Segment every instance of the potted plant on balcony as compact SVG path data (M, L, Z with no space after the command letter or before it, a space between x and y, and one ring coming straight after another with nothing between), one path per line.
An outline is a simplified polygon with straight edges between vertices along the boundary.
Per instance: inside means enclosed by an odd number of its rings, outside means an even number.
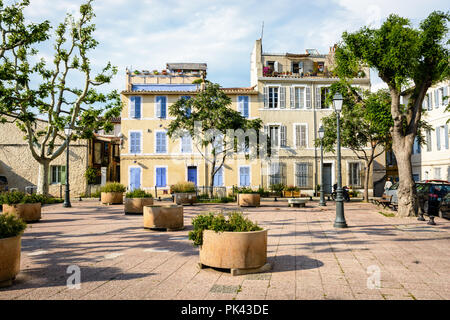
M109 182L100 188L101 196L101 203L104 204L123 204L123 194L126 190L125 186L119 183L115 182Z
M174 202L178 205L191 204L191 205L197 202L196 189L195 184L192 182L180 182L176 184L175 184L170 187L170 192L173 194L174 198Z
M35 222L41 220L41 202L44 198L43 196L34 194L27 194L23 192L19 191L15 191L11 192L7 192L0 194L0 202L3 206L3 212L9 212L16 215L26 222Z
M16 215L9 213L0 214L0 287L12 285L12 282L20 271L21 238L23 232L26 228L26 223Z
M203 215L199 215L192 220L193 230L189 232L189 239L193 241L194 245L199 247L200 267L206 266L218 268L230 269L233 275L237 274L239 270L257 269L263 267L267 262L267 229L263 229L245 217L239 212L233 212L229 214L228 219L221 213L217 214L211 213Z
M237 200L238 206L252 207L256 207L260 206L260 192L258 191L253 191L251 188L247 187L241 187L243 188L239 188L236 190L237 196Z
M148 193L141 189L136 189L126 193L125 198L125 204L124 208L125 214L133 213L136 214L143 214L143 210L144 206L153 205L153 198L152 194Z

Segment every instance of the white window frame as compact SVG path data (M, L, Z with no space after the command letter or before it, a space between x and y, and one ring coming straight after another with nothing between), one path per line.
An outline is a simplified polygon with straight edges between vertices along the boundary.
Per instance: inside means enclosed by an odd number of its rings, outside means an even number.
M128 167L128 189L131 190L131 169L134 168L139 168L140 170L140 189L144 189L142 185L143 183L143 168L141 166L135 165L131 165L129 166Z
M53 185L65 184L65 181L62 181L62 167L66 167L66 165L50 165L50 184ZM53 172L53 168L56 167L57 167L61 170L57 170L57 175L59 179L56 180L61 180L61 182L54 182L53 179L54 177ZM66 169L66 177L67 175L67 167Z
M252 173L251 166L249 165L239 165L237 174L238 182L239 187L251 187L252 177ZM250 185L246 186L241 185L240 173L240 169L242 168L249 168L249 184ZM225 180L224 183L225 185Z
M306 110L306 89L307 85L292 85L294 96L294 108L291 107L290 109L293 110ZM303 95L303 107L295 108L296 100L296 90L297 88L301 88L304 90Z
M168 108L169 110L169 99L167 95L155 95L154 100L154 115L155 119L159 119L163 120L164 119L169 119ZM166 116L167 117L163 118L156 116L158 115L157 108L158 104L157 103L157 98L159 97L165 97L166 99ZM181 99L181 96L180 97Z
M168 166L166 165L158 165L154 167L154 186L156 186L157 178L157 169L160 168L165 168L166 178L166 186L162 187L158 187L161 188L168 188L166 187L170 186L168 179Z
M154 139L154 151L156 155L160 155L167 154L169 153L168 146L168 139L167 130L155 130ZM157 134L159 133L164 133L166 138L165 139L165 152L158 152L157 149Z
M143 108L143 96L137 95L133 95L128 98L128 119L131 120L142 120L143 118L143 112L142 114ZM131 117L131 109L132 105L131 101L131 97L140 97L141 99L140 109L140 113L141 117L139 118Z
M295 149L300 148L300 146L297 146L297 132L296 128L298 125L307 127L306 128L305 131L306 138L305 136L306 142L306 146L301 148L308 148L309 146L309 138L308 127L308 123L293 123L293 134L294 142L293 144Z
M323 109L322 104L320 109L316 109L317 102L316 101L317 97L315 96L314 107L314 109L319 110L333 110L333 106L331 103L330 106L328 108L324 108ZM321 88L323 88L324 87L329 89L332 86L328 84L324 85L316 85L315 88L316 89L319 88L321 92ZM321 102L321 96L320 94L319 99ZM316 92L316 90L315 90L314 94L314 96Z
M267 110L277 110L281 109L280 106L280 101L281 85L268 85L270 84L266 85L267 89L268 96L267 99ZM278 92L277 99L277 104L275 108L270 108L269 99L270 95L269 90L269 88L277 88Z
M128 143L128 148L129 154L134 155L141 155L143 152L143 130L129 130L128 133L129 142ZM131 133L140 133L140 152L138 153L131 152Z
M271 145L271 148L274 149L278 149L282 148L281 145L281 126L284 124L280 123L268 123L264 125L268 127L268 136L271 140L270 129L270 127L273 126L277 126L279 131L278 132L277 146L275 147ZM286 148L288 144L287 143L287 136L286 139ZM287 129L287 126L286 127Z

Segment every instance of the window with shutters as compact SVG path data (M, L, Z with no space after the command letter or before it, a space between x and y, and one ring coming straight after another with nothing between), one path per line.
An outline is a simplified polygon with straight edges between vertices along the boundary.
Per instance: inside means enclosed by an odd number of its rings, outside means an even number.
M271 144L271 148L286 147L287 145L287 128L286 126L278 125L269 125L268 128L268 133Z
M53 184L65 184L66 180L66 166L57 165L54 165L50 166L50 174L51 172L50 183Z
M358 162L352 162L354 163L349 163L349 185L354 186L360 186L361 184L361 174L360 163Z
M166 187L167 185L167 168L165 167L156 167L155 170L155 185L158 187Z
M238 110L244 118L249 118L249 96L238 96Z
M279 98L279 87L268 87L268 108L270 109L274 109L278 108Z
M167 137L166 132L160 131L158 132L156 132L156 148L155 152L158 153L167 153Z
M413 154L420 154L421 152L421 148L418 137L416 136L414 140L413 147Z
M240 166L239 169L239 186L242 187L246 187L250 186L250 166Z
M325 103L327 95L328 95L329 91L329 87L320 87L320 100L319 109L327 109L331 108L331 105Z
M280 184L286 184L286 168L285 163L277 162L275 163L271 163L269 169L269 185Z
M186 117L190 117L191 113L191 111L190 107L186 107L185 113ZM187 100L188 100L192 97L190 96L181 96L180 99Z
M131 96L129 102L130 100L129 107L129 114L130 118L135 119L140 119L141 117L141 106L142 98L139 96Z
M443 106L444 96L444 87L442 87L437 90L437 103L439 106Z
M165 96L156 96L155 99L156 117L161 119L165 119L167 116L167 97Z
M309 163L305 162L301 163L296 163L295 166L296 166L295 171L295 180L296 186L301 188L301 187L305 188L310 186L308 182L310 178L309 173Z
M295 142L295 147L298 148L306 148L307 146L307 124L295 124L295 138L294 136Z
M141 153L141 132L137 131L131 131L129 134L129 140L130 138L129 145L129 152L132 154L137 154Z
M304 109L306 105L306 96L305 91L306 91L305 87L291 87L290 96L291 100L290 101L290 107L294 109Z
M181 141L181 152L184 153L192 153L192 139L190 135L188 134L186 134L182 136Z
M441 180L441 168L434 168L434 179L439 180Z

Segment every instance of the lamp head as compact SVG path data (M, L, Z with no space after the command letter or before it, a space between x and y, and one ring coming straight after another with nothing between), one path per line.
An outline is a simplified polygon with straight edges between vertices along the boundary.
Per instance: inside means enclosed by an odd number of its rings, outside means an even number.
M323 139L324 137L324 129L322 125L321 125L318 130L318 134L320 139Z
M72 129L69 124L67 124L64 129L65 134L68 138L72 133Z
M333 105L336 112L340 112L342 110L343 102L343 97L339 92L335 94L333 98Z

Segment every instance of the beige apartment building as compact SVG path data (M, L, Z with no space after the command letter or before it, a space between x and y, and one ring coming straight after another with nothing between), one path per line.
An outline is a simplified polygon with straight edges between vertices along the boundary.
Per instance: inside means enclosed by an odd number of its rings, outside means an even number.
M303 54L271 54L263 52L261 40L256 40L251 57L251 88L222 88L232 101L231 107L250 119L263 119L264 131L271 139L271 159L247 159L243 153L233 154L225 163L224 167L215 177L214 185L225 187L229 190L232 186L258 188L280 183L298 186L305 193L313 195L320 180L320 149L314 145L321 118L332 113L332 108L323 103L329 86L338 79L331 76L330 70L333 60L333 49L326 55L320 54L315 50L308 50ZM154 193L157 187L159 195L168 194L170 185L187 180L195 182L199 186L209 186L208 164L197 150L189 136L172 140L167 137L166 129L172 119L168 112L170 105L183 97L188 98L197 94L202 86L191 82L206 77L207 64L195 63L168 63L164 71L126 71L126 90L121 93L124 104L122 112L121 180L130 189L139 187ZM358 159L352 151L342 149L342 172L344 185L351 185L358 190L363 188L364 162ZM325 192L331 193L332 186L336 181L336 154L325 154L324 164ZM375 184L382 193L385 174L383 157L378 157L370 179L370 194ZM370 89L369 69L363 77L354 79L354 85Z
M158 71L127 71L126 78L126 90L121 93L124 106L122 113L122 136L123 142L121 148L121 180L129 189L140 188L144 189L155 194L157 189L158 196L169 194L170 185L184 181L192 181L198 186L209 186L209 163L205 161L191 137L187 135L178 139L170 139L167 135L167 127L172 119L169 114L169 107L179 99L192 97L200 91L202 86L191 82L205 77L207 66L202 63L169 63L166 70ZM257 187L261 184L259 160L246 160L245 154L235 154L226 161L222 169L216 174L214 183L215 187L221 187L242 186ZM258 118L259 101L258 92L252 88L223 88L224 92L231 98L232 102L231 108L239 111L248 118ZM228 192L223 188L223 193Z
M427 92L423 105L423 109L426 110L422 117L432 128L432 130L428 130L424 133L426 142L424 146L420 146L417 140L415 141L411 158L413 170L413 178L417 181L433 179L450 181L450 157L448 121L450 120L450 113L444 110L448 104L448 99L450 92L450 80L434 84ZM407 98L404 102L407 103Z
M271 53L263 52L261 38L255 42L251 58L251 85L258 89L261 106L258 113L264 124L278 158L262 165L262 173L264 186L280 182L289 185L295 185L309 193L313 193L322 179L320 174L324 174L324 188L326 193L331 193L332 185L337 182L336 165L336 154L324 153L324 172L320 173L320 149L315 147L314 142L318 137L318 131L322 117L327 116L333 111L332 106L326 105L324 101L330 85L339 80L330 73L333 66L335 47L330 48L329 54L320 54L316 49L307 49L305 53ZM355 189L359 190L363 188L364 178L364 162L356 157L354 153L350 150L342 148L342 169L343 185L351 186ZM375 161L369 183L371 195L375 187L377 195L382 191L385 175L384 157L379 156ZM366 89L370 89L370 71L366 67L364 76L352 80L353 85Z

